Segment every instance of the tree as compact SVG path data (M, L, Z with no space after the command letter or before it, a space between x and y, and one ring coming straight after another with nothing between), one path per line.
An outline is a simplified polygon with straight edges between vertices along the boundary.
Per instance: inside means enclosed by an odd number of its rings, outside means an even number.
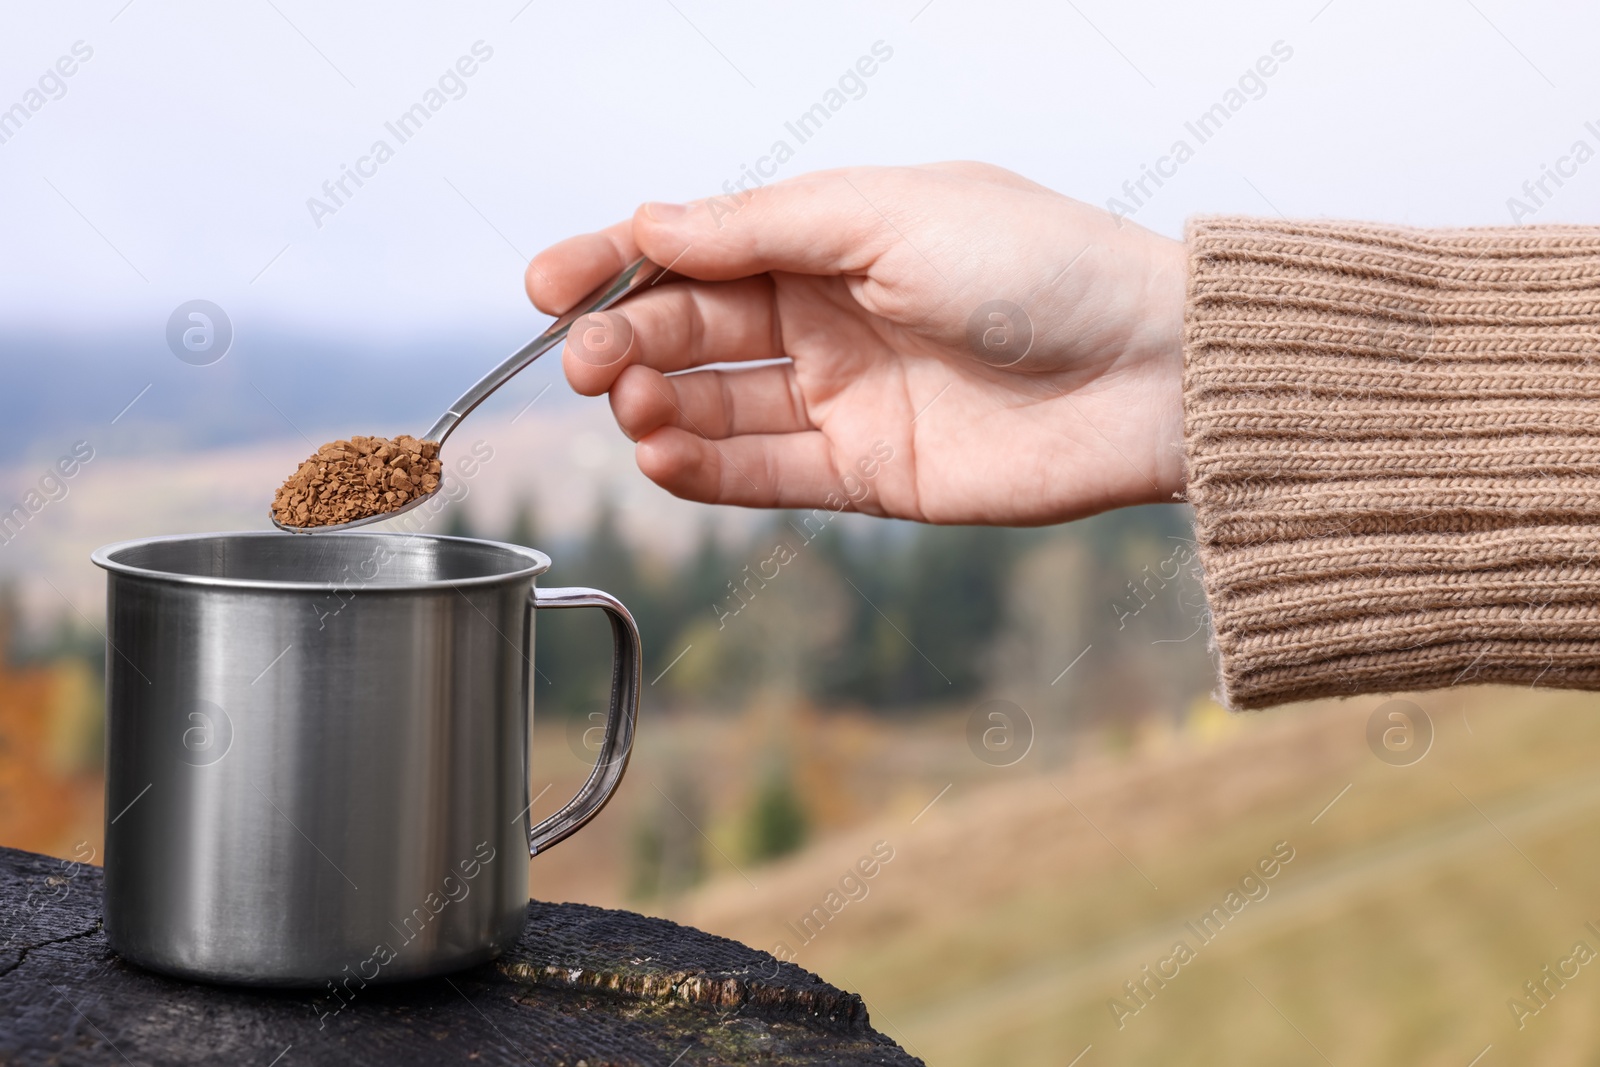
M680 772L668 778L665 793L670 803L648 804L639 812L633 829L630 857L630 896L638 900L675 896L695 886L705 878L706 868L702 837L698 828L708 817L700 789L694 779Z
M909 669L903 674L902 689L912 700L946 700L975 694L983 682L985 661L1002 624L1005 584L1024 534L994 527L947 527L919 529L911 552L913 581L903 590L904 630L917 655L905 661Z
M785 764L780 764L770 771L755 796L750 813L746 837L746 853L754 862L763 862L796 851L804 842L808 828L806 815Z
M536 549L540 548L542 539L535 508L530 498L525 496L519 498L514 506L511 523L505 539L509 543Z
M446 522L442 532L446 535L460 537L472 537L476 536L474 529L466 508L464 501L457 501L449 504L446 509Z
M572 551L557 557L550 576L541 580L541 584L591 586L612 593L628 607L638 625L647 664L664 647L663 618L654 589L644 583L633 551L622 535L616 508L609 497L602 497L589 530ZM596 612L540 612L536 624L538 670L550 682L546 686L541 678L540 697L570 715L589 702L604 699L609 694L612 647L609 624Z
M631 605L630 597L640 591L639 573L634 553L622 534L615 504L609 496L602 496L598 504L593 523L585 539L574 570L584 584L595 585L608 590Z
M714 613L715 606L727 596L726 583L731 580L736 569L728 555L724 552L713 523L707 518L702 523L695 552L688 562L673 577L673 595L668 598L681 623Z

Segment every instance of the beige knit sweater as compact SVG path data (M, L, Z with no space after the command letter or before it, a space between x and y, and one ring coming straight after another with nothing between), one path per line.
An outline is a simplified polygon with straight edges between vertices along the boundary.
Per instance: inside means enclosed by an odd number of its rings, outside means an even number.
M1225 698L1235 707L1256 707L1319 696L1430 688L1472 681L1600 689L1600 228L1542 228L1427 231L1344 223L1208 217L1191 223L1185 366L1188 483Z

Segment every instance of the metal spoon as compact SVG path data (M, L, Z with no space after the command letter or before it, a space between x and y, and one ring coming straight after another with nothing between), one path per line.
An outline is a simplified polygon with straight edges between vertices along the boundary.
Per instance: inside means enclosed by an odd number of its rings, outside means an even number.
M438 442L441 446L460 421L490 395L540 356L563 341L574 323L583 316L607 309L654 282L666 269L642 257L585 297L571 310L554 321L544 332L508 357L459 397L419 440ZM338 524L301 527L280 523L270 508L269 517L275 527L291 533L317 533L341 531L395 518L417 507L438 493L436 488L433 493L419 495L397 509Z

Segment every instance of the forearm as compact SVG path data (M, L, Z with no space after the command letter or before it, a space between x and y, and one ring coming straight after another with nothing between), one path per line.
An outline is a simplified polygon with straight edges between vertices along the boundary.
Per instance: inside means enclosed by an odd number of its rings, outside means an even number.
M1337 223L1208 218L1192 224L1185 346L1185 428L1188 482L1225 693L1235 706L1252 707L1323 695L1426 688L1471 681L1600 688L1600 312L1600 231L1588 228L1422 231Z

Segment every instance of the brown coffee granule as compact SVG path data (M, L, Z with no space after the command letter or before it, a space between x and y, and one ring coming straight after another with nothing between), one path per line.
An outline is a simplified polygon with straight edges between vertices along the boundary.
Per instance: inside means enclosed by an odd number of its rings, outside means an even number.
M273 516L285 526L310 527L335 525L394 511L416 498L433 493L440 484L439 444L404 435L394 439L358 436L322 445L278 490L273 503Z

